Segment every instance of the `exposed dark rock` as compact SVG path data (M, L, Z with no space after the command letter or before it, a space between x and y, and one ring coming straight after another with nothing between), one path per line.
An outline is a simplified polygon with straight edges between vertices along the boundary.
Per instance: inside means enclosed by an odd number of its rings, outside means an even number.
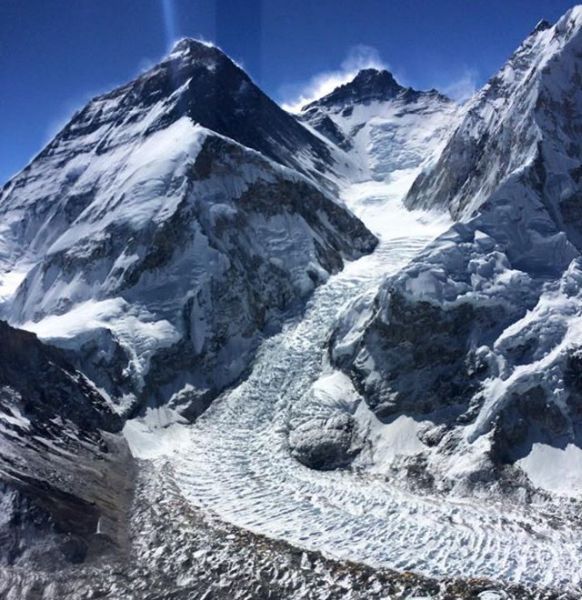
M395 287L387 285L377 301L376 317L367 328L354 355L336 355L333 351L334 338L332 338L332 358L338 367L348 369L355 384L377 416L382 419L390 419L394 414L431 415L446 407L459 406L459 411L464 413L468 399L477 388L479 380L487 374L482 367L476 369L471 361L472 340L478 331L486 330L495 324L495 311L484 309L477 313L471 304L463 304L444 312L427 302L411 302Z
M0 491L0 501L3 517L0 527L0 563L17 564L31 561L46 568L54 568L68 562L81 563L95 546L97 530L116 530L112 537L113 549L124 545L125 528L123 524L131 495L132 479L132 464L127 447L118 432L122 422L91 382L68 362L63 351L41 343L34 334L13 328L0 321Z
M370 68L361 70L352 81L342 85L326 96L311 103L302 108L306 111L315 106L341 106L356 102L365 104L374 101L383 101L390 100L406 89L398 84L391 73L386 70L381 70Z
M346 414L341 414L325 419L313 419L302 424L289 433L289 445L291 449L292 456L309 468L320 470L329 470L347 467L357 455L361 449L361 442L358 435L357 424L351 416Z

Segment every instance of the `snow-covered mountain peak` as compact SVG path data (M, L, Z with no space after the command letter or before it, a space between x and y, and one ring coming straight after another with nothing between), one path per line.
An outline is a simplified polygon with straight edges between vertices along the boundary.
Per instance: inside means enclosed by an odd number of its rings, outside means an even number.
M173 46L168 56L173 56L189 54L192 55L197 54L201 56L203 55L214 56L220 56L228 59L227 55L222 52L217 46L209 42L188 37L184 37L177 41Z
M246 73L242 66L230 57L222 50L211 42L185 37L176 42L168 54L164 56L151 71L167 68L182 71L186 71L197 68L204 67L212 73L218 68L229 73L228 76L252 83L250 76Z
M335 88L332 92L304 106L302 110L305 114L317 108L325 108L329 110L338 110L345 109L349 111L352 106L359 104L368 105L372 103L383 103L397 99L403 102L415 102L422 97L430 97L443 102L451 101L435 89L420 91L410 87L404 87L396 80L392 73L385 69L367 68L359 71L352 80Z
M133 134L145 136L166 128L185 117L195 124L220 134L261 153L265 156L320 181L333 172L338 151L319 137L310 132L282 109L257 86L243 69L217 47L209 43L189 38L185 38L176 43L172 50L155 65L126 84L95 98L76 114L64 129L41 154L48 155L58 152L63 143L68 144L86 134L93 134L90 141L96 143L100 154L110 145Z
M349 82L338 87L327 95L308 104L300 114L300 119L352 155L364 178L385 179L397 171L409 171L408 177L415 178L411 170L428 163L439 153L457 117L459 109L455 103L435 90L421 91L401 86L389 71L371 68L362 70Z
M376 239L328 191L335 186L326 178L343 152L285 112L253 83L244 71L217 48L194 40L181 40L162 61L132 81L89 102L21 173L0 190L0 297L7 302L1 308L8 319L74 350L83 370L124 407L139 398L162 403L178 393L178 402L202 408L216 391L240 375L250 361L262 329L274 325L280 314L300 301L348 259L372 250Z
M547 20L541 20L530 34L517 49L497 75L496 74L477 96L476 102L479 97L486 94L501 83L505 84L507 93L515 92L523 85L527 84L536 74L543 75L543 69L551 60L568 51L569 44L579 35L582 24L582 5L569 10L553 27Z
M163 64L169 61L174 61L178 60L186 62L200 61L204 61L208 64L222 62L227 62L231 64L235 64L220 48L208 42L199 40L192 38L182 38L174 44L171 50L160 62ZM240 69L243 74L245 73Z
M552 168L556 173L565 168L564 176L569 178L568 171L576 166L576 146L569 143L577 136L574 125L582 115L581 80L579 67L582 50L582 6L577 6L568 11L553 27L538 26L523 42L500 70L467 104L464 117L450 139L438 161L420 175L412 187L406 202L410 208L446 206L455 218L470 218L489 197L501 182L520 175L522 169L532 165L544 152L553 154ZM557 160L558 154L563 155L564 160Z

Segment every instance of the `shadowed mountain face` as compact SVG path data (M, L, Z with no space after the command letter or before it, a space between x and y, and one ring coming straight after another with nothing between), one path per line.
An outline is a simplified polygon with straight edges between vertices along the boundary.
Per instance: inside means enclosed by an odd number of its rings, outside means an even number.
M22 398L22 417L45 422L62 415L81 429L92 431L100 429L115 432L121 430L122 422L93 385L70 365L61 350L42 344L34 334L13 328L0 320L0 385L11 390Z
M118 434L123 422L91 382L67 361L62 351L43 344L31 333L13 328L0 321L0 502L2 513L0 528L0 562L4 564L25 564L32 559L47 567L83 561L88 557L118 547L124 543L126 514L131 492L131 460L123 438Z
M162 128L184 116L208 129L232 139L249 148L259 151L265 156L306 174L319 178L325 175L326 171L332 171L334 161L329 146L302 127L258 88L247 74L218 49L190 39L184 39L176 45L167 59L131 86L132 96L130 102L134 107L133 94L138 100L137 104L155 103L160 97L169 98L175 94L174 105L151 128Z
M217 48L191 39L184 39L178 42L167 57L133 81L95 99L76 115L40 155L52 156L70 141L99 132L91 141L96 143L96 152L102 154L119 143L119 133L130 125L138 123L149 113L149 118L142 131L145 136L165 128L184 117L204 127L234 140L282 164L318 178L324 178L326 173L333 171L332 148L301 126L257 87L246 73Z

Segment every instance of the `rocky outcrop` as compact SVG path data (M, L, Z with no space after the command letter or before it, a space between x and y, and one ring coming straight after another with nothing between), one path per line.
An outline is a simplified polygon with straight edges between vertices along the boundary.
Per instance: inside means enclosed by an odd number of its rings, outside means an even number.
M0 321L0 385L5 390L10 390L2 407L4 412L16 411L26 420L31 418L40 423L48 423L52 419L65 415L68 420L79 428L91 432L102 430L117 432L121 429L122 421L91 382L75 370L67 361L62 351L41 343L34 334L10 327L7 323ZM8 396L14 399L19 398L19 404L9 401Z
M91 382L69 364L62 351L43 344L31 333L15 329L0 321L0 504L2 515L0 526L0 563L5 564L36 564L46 569L89 560L105 552L119 551L125 543L125 521L132 488L132 464L127 446L119 433L122 421Z
M328 418L314 419L305 422L291 431L288 440L292 456L305 465L313 469L322 470L329 470L349 466L362 447L357 430L357 424L351 416L346 414L340 414Z

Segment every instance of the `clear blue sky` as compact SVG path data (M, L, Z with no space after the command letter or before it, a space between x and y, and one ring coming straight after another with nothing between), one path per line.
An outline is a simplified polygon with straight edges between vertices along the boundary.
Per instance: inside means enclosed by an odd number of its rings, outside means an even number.
M346 58L355 54L383 62L405 83L420 88L438 87L459 94L487 80L542 17L554 21L574 3L564 0L121 0L0 0L0 184L22 167L44 145L73 112L90 97L126 81L164 54L173 38L186 35L214 41L242 64L265 91L280 102L292 100L319 74L336 74L354 65Z

